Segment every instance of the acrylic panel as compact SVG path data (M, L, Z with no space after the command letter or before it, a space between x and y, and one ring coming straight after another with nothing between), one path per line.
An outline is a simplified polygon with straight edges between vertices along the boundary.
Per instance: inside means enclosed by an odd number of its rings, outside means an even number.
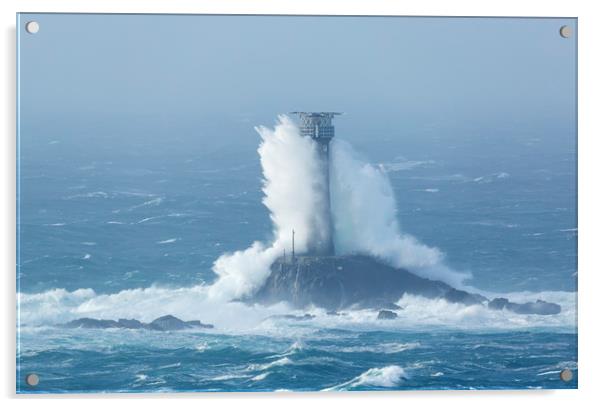
M17 15L18 108L17 195L17 393L147 392L328 391L451 389L528 389L577 388L577 113L576 86L577 20L573 18L502 18L56 14Z

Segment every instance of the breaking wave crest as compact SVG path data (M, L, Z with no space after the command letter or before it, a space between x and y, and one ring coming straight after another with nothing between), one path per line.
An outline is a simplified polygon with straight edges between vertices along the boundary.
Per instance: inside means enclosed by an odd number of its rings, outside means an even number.
M311 228L324 223L315 221L316 208L323 204L316 183L321 179L320 174L321 169L316 146L312 139L300 135L298 127L285 115L279 117L274 130L261 126L256 128L261 138L261 143L258 149L263 176L264 205L268 208L273 225L273 243L254 242L248 249L222 255L215 263L213 269L219 278L210 291L211 296L228 299L239 298L249 294L258 288L268 276L272 262L292 245L292 231L295 230L295 249L301 253L307 250L308 240L312 233Z
M379 387L390 388L399 386L403 381L408 379L408 376L404 369L396 365L391 365L380 368L372 368L368 370L360 375L349 381L333 387L325 389L322 391L345 390L361 386L374 387Z
M336 250L340 254L365 253L382 259L395 267L406 268L423 277L440 280L457 287L461 286L463 281L470 277L470 274L455 272L443 264L444 255L437 249L420 243L415 237L401 232L397 217L396 201L389 179L383 169L365 162L355 153L349 144L341 140L334 140L332 150L332 179L331 184Z
M273 225L273 238L271 243L255 242L247 249L224 254L215 262L213 270L218 276L218 280L210 290L211 296L226 299L242 298L256 291L269 275L272 262L292 245L292 231L295 230L295 248L300 254L307 250L310 236L323 234L318 229L329 223L322 219L315 220L325 203L321 202L323 186L322 170L316 144L311 138L301 136L298 127L287 116L281 115L273 129L261 126L256 128L262 140L258 149L263 175L264 205L268 208ZM334 241L337 254L363 253L377 257L396 267L406 268L423 277L440 280L457 287L471 275L451 270L443 262L444 256L437 248L426 246L409 234L401 232L397 217L396 201L386 172L380 167L366 163L356 154L348 143L333 139L331 151L330 186L334 228Z
M291 243L291 230L295 230L295 246L299 252L307 251L308 239L317 223L314 218L321 194L317 192L315 182L323 178L318 175L320 168L315 142L311 138L301 136L297 127L287 116L280 116L275 128L257 127L261 142L258 151L263 171L264 205L269 209L273 227L272 243L254 242L248 249L224 254L215 261L213 269L218 278L214 284L179 288L150 287L124 290L113 294L98 294L91 289L80 289L70 292L61 288L35 294L18 293L20 326L52 325L84 317L112 319L133 318L148 322L162 315L171 314L186 320L196 319L216 325L218 330L274 332L290 336L287 321L270 319L273 315L293 312L285 303L268 306L252 306L232 300L243 298L258 289L270 273L270 265ZM391 185L383 169L364 162L345 141L333 140L331 154L331 198L334 215L335 245L338 254L364 253L380 258L397 267L402 267L424 277L441 280L456 286L460 285L468 276L445 267L443 254L436 248L427 246L402 231L397 218L396 203ZM399 300L398 320L377 322L373 310L356 310L328 316L322 309L308 309L316 317L307 324L295 323L298 328L295 332L312 332L320 327L375 327L393 329L405 329L420 326L430 326L466 328L551 327L575 327L575 293L557 292L550 293L484 294L490 297L504 296L512 300L548 300L562 305L562 312L554 316L520 315L507 312L490 310L481 305L467 306L407 295ZM161 198L154 198L143 205L159 205ZM163 244L172 242L175 238L157 242Z

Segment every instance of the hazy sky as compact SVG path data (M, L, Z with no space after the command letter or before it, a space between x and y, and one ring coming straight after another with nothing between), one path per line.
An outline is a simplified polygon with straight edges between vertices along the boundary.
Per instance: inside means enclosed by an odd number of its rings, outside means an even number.
M105 127L118 133L126 126L139 136L145 131L194 132L196 128L250 128L259 123L272 124L275 114L295 110L334 110L348 113L337 125L350 134L397 129L412 123L435 126L478 123L494 126L503 123L555 126L575 123L575 96L576 38L564 39L559 34L559 27L567 23L576 31L576 19L341 17L211 16L144 15L22 14L20 22L20 84L21 112L25 130L34 123L48 129ZM33 36L24 32L24 23L31 20L40 22L40 31Z

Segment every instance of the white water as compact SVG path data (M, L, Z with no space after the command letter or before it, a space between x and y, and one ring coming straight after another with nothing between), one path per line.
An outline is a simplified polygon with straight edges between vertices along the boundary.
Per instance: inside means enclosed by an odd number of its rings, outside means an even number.
M332 144L331 194L335 232L335 244L338 254L364 253L383 259L393 266L407 269L420 276L443 281L458 287L471 275L450 270L443 262L444 256L437 248L429 247L419 242L415 237L401 232L398 220L395 197L389 180L384 170L380 167L366 163L356 154L348 143L335 139Z
M325 389L322 391L345 390L360 386L387 387L394 387L400 384L403 380L408 378L408 377L404 369L396 365L392 365L380 368L372 368L353 379L340 385Z
M324 204L319 193L320 185L316 185L322 178L320 174L321 169L315 142L309 138L300 136L298 127L286 116L280 116L277 124L273 130L262 126L255 128L261 137L261 143L258 149L263 175L264 205L269 209L273 227L273 243L254 242L248 249L222 255L215 263L213 270L220 277L210 290L211 296L227 299L237 298L251 293L259 287L269 274L271 265L276 258L282 254L284 249L292 247L292 231L295 230L295 249L300 253L307 251L308 239L313 232L310 228L326 224L315 219L319 207Z
M307 250L308 238L313 235L322 235L321 231L311 229L327 226L327 221L315 218L321 213L322 196L319 192L322 188L321 165L318 155L316 143L310 138L301 136L298 127L286 116L280 116L274 130L261 126L256 129L262 138L258 151L263 173L264 205L269 209L273 227L273 239L271 243L254 242L248 249L222 255L215 263L213 269L219 278L210 291L212 297L226 299L239 298L253 293L268 278L272 262L293 244L291 230L295 229L295 248L300 254ZM423 277L440 280L459 287L469 275L451 270L443 264L443 254L437 249L422 244L412 236L401 232L397 218L396 203L390 183L385 171L381 167L371 165L361 160L350 145L340 140L333 140L331 152L330 184L336 254L368 254L382 259L395 267L406 268Z
M74 319L85 317L104 319L133 318L146 322L167 314L172 314L183 320L199 319L203 322L215 324L215 329L207 332L238 334L263 334L278 337L296 338L311 337L318 330L325 328L338 328L356 331L373 330L402 331L420 329L503 330L534 328L544 328L563 331L572 331L576 326L576 294L569 292L512 293L496 294L520 302L541 299L558 303L562 308L561 314L548 316L532 315L521 315L506 311L491 310L481 305L467 306L449 303L443 299L428 299L417 296L406 295L397 302L403 309L395 311L398 315L397 320L376 320L377 311L371 310L352 310L343 312L338 315L328 315L324 310L313 308L299 311L290 309L285 303L271 306L252 306L237 302L231 302L211 297L207 285L183 288L171 288L151 287L143 289L124 290L113 294L98 294L90 289L82 289L71 292L61 289L50 290L40 294L18 294L20 326L25 327L43 326L67 322ZM316 317L307 321L293 321L269 318L274 315L292 313L302 314L308 312ZM397 352L420 344L383 344L383 353Z
M268 307L247 305L230 300L250 294L258 288L269 274L271 264L291 243L291 229L296 229L295 241L298 252L306 250L317 207L321 205L314 181L321 179L315 143L310 139L301 137L295 124L285 116L281 116L274 129L256 128L262 140L258 150L263 171L263 202L270 211L274 226L272 243L253 242L248 249L222 255L215 263L213 269L218 276L217 282L211 286L197 286L182 288L153 287L125 290L112 294L96 294L92 289L81 289L71 292L61 289L49 290L41 294L18 294L20 323L29 326L63 323L76 318L87 317L112 319L133 318L148 322L167 313L186 320L195 319L216 325L217 330L225 332L267 332L288 336L293 334L285 321L269 320L270 315L292 312L287 305L281 304ZM332 146L331 190L334 218L336 251L340 254L365 253L381 258L398 267L405 267L417 274L459 285L467 276L449 269L443 264L444 255L437 249L423 245L413 237L403 233L397 219L396 204L390 183L384 171L361 160L345 142L336 139ZM398 303L404 307L396 321L376 321L374 311L353 311L337 316L330 316L321 310L309 310L318 316L306 325L330 327L385 327L389 329L406 329L421 326L457 327L470 329L542 327L575 327L575 293L520 293L503 295L515 301L541 299L560 303L563 312L555 316L530 316L490 310L481 305L467 306L405 295ZM313 331L313 328L294 328L295 335ZM158 243L168 243L174 239L169 239ZM147 204L161 203L155 200Z

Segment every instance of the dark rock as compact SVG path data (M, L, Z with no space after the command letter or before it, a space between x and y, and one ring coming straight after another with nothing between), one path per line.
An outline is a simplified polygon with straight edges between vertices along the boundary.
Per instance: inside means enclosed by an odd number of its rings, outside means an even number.
M486 298L482 296L455 289L444 283L423 278L403 269L396 269L368 256L355 255L351 256L299 256L296 261L277 259L271 267L271 273L264 284L248 302L270 303L286 301L298 308L304 308L313 305L332 311L353 307L368 308L389 308L405 294L412 294L432 298L445 298L449 301L470 305L485 302Z
M141 329L145 328L145 324L135 319L119 319L117 322L119 326L119 327L123 328L134 329Z
M149 329L163 331L171 331L187 329L200 326L200 321L196 321L186 322L179 319L171 315L166 315L153 320L148 326Z
M191 321L186 321L186 325L187 323L190 327L207 328L214 328L214 325L210 324L205 324L198 320L193 320Z
M561 306L557 304L548 302L541 300L537 300L535 303L531 302L520 304L515 312L523 314L553 315L557 314L561 312Z
M552 315L560 313L561 309L560 305L540 300L533 302L528 302L523 304L511 302L506 298L501 297L491 300L488 304L489 309L501 310L505 309L520 314Z
M491 301L481 295L454 288L443 282L420 277L406 270L394 268L374 258L360 255L349 256L297 256L295 260L279 258L271 265L271 272L264 284L252 297L243 299L247 302L269 304L285 301L300 309L313 305L320 307L332 312L348 308L375 309L400 309L395 303L405 294L411 294L433 299L442 298L451 303L458 303L466 305L483 305L488 302L488 308L501 310L506 309L521 314L551 315L559 313L561 309L559 305L539 300L523 304L513 303L504 298L497 298Z
M83 328L100 329L115 328L138 329L145 329L163 331L169 331L196 328L213 328L214 326L210 324L204 324L197 320L193 321L183 321L171 315L166 315L155 320L148 324L143 323L138 320L134 319L104 320L89 318L83 318L74 320L60 326L67 328Z
M398 316L398 314L392 311L386 310L380 310L377 317L378 320L389 320L396 319Z
M451 288L444 294L443 298L449 302L456 303L461 303L466 305L470 305L481 304L487 300L486 298L477 294L472 294L465 291L454 289L456 288Z
M118 322L113 320L102 320L90 318L80 318L82 319L77 319L63 325L62 326L69 328L77 328L100 329L114 328L119 327Z

